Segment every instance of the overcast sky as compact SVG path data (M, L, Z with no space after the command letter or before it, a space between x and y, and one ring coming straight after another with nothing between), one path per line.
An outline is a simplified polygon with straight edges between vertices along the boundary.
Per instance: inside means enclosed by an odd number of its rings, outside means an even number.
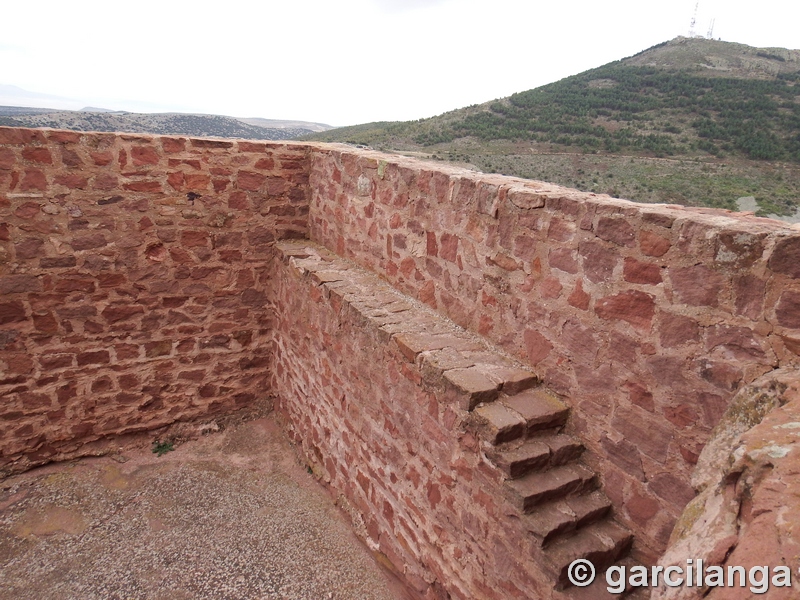
M174 0L138 0L128 3L87 0L40 0L33 2L3 0L0 10L0 84L13 85L37 93L78 99L79 104L142 112L177 111L322 122L337 126L380 120L420 119L539 86L626 56L688 32L697 0L277 0L209 2ZM700 0L695 33L705 35L714 17L713 37L760 47L800 48L800 0Z

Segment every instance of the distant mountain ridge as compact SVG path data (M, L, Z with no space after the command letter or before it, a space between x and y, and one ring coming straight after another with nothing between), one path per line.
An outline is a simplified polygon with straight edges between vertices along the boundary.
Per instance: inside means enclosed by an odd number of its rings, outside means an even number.
M254 139L284 140L323 130L324 125L299 121L264 121L273 124L270 128L257 124L260 119L241 119L218 115L171 113L148 114L87 108L79 111L61 111L44 109L0 106L0 125L39 128L43 127L87 131L112 131L169 135L184 135L202 137L224 137Z

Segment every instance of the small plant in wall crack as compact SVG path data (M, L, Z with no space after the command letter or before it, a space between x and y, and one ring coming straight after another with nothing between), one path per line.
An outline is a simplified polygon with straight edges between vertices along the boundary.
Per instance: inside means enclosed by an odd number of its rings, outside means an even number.
M162 442L157 440L154 440L152 448L152 452L156 454L160 457L169 452L174 450L173 442L167 441Z

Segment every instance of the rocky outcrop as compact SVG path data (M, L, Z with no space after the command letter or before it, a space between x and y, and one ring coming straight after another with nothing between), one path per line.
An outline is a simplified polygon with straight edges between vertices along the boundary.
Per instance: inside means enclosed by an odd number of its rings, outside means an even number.
M658 563L664 566L674 565L686 568L688 559L702 559L705 566L722 566L727 580L727 566L743 566L748 573L752 567L768 566L772 578L776 567L787 567L796 574L797 558L800 554L800 371L779 369L755 381L737 394L701 455L692 481L699 495L686 507L673 532L668 549ZM663 585L652 593L652 600L729 599L752 598L750 585L742 586L735 586L667 587ZM771 599L796 598L796 588L770 585L767 597Z

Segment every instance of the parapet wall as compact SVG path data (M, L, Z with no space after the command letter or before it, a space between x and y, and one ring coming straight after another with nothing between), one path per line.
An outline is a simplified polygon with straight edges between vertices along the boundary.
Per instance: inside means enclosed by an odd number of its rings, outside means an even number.
M0 128L0 449L0 471L79 452L89 442L109 436L156 428L176 421L209 417L251 404L266 388L270 363L271 315L264 305L268 247L277 238L306 236L308 163L306 147L296 145Z
M713 210L638 204L536 182L482 174L374 153L322 148L312 156L310 237L388 279L396 288L432 306L469 330L478 332L534 367L547 385L562 394L573 409L570 429L591 449L586 458L604 478L605 489L618 508L618 515L637 535L637 540L660 553L666 544L675 521L694 493L688 482L699 453L735 390L778 366L798 365L800 344L800 232L774 221Z

